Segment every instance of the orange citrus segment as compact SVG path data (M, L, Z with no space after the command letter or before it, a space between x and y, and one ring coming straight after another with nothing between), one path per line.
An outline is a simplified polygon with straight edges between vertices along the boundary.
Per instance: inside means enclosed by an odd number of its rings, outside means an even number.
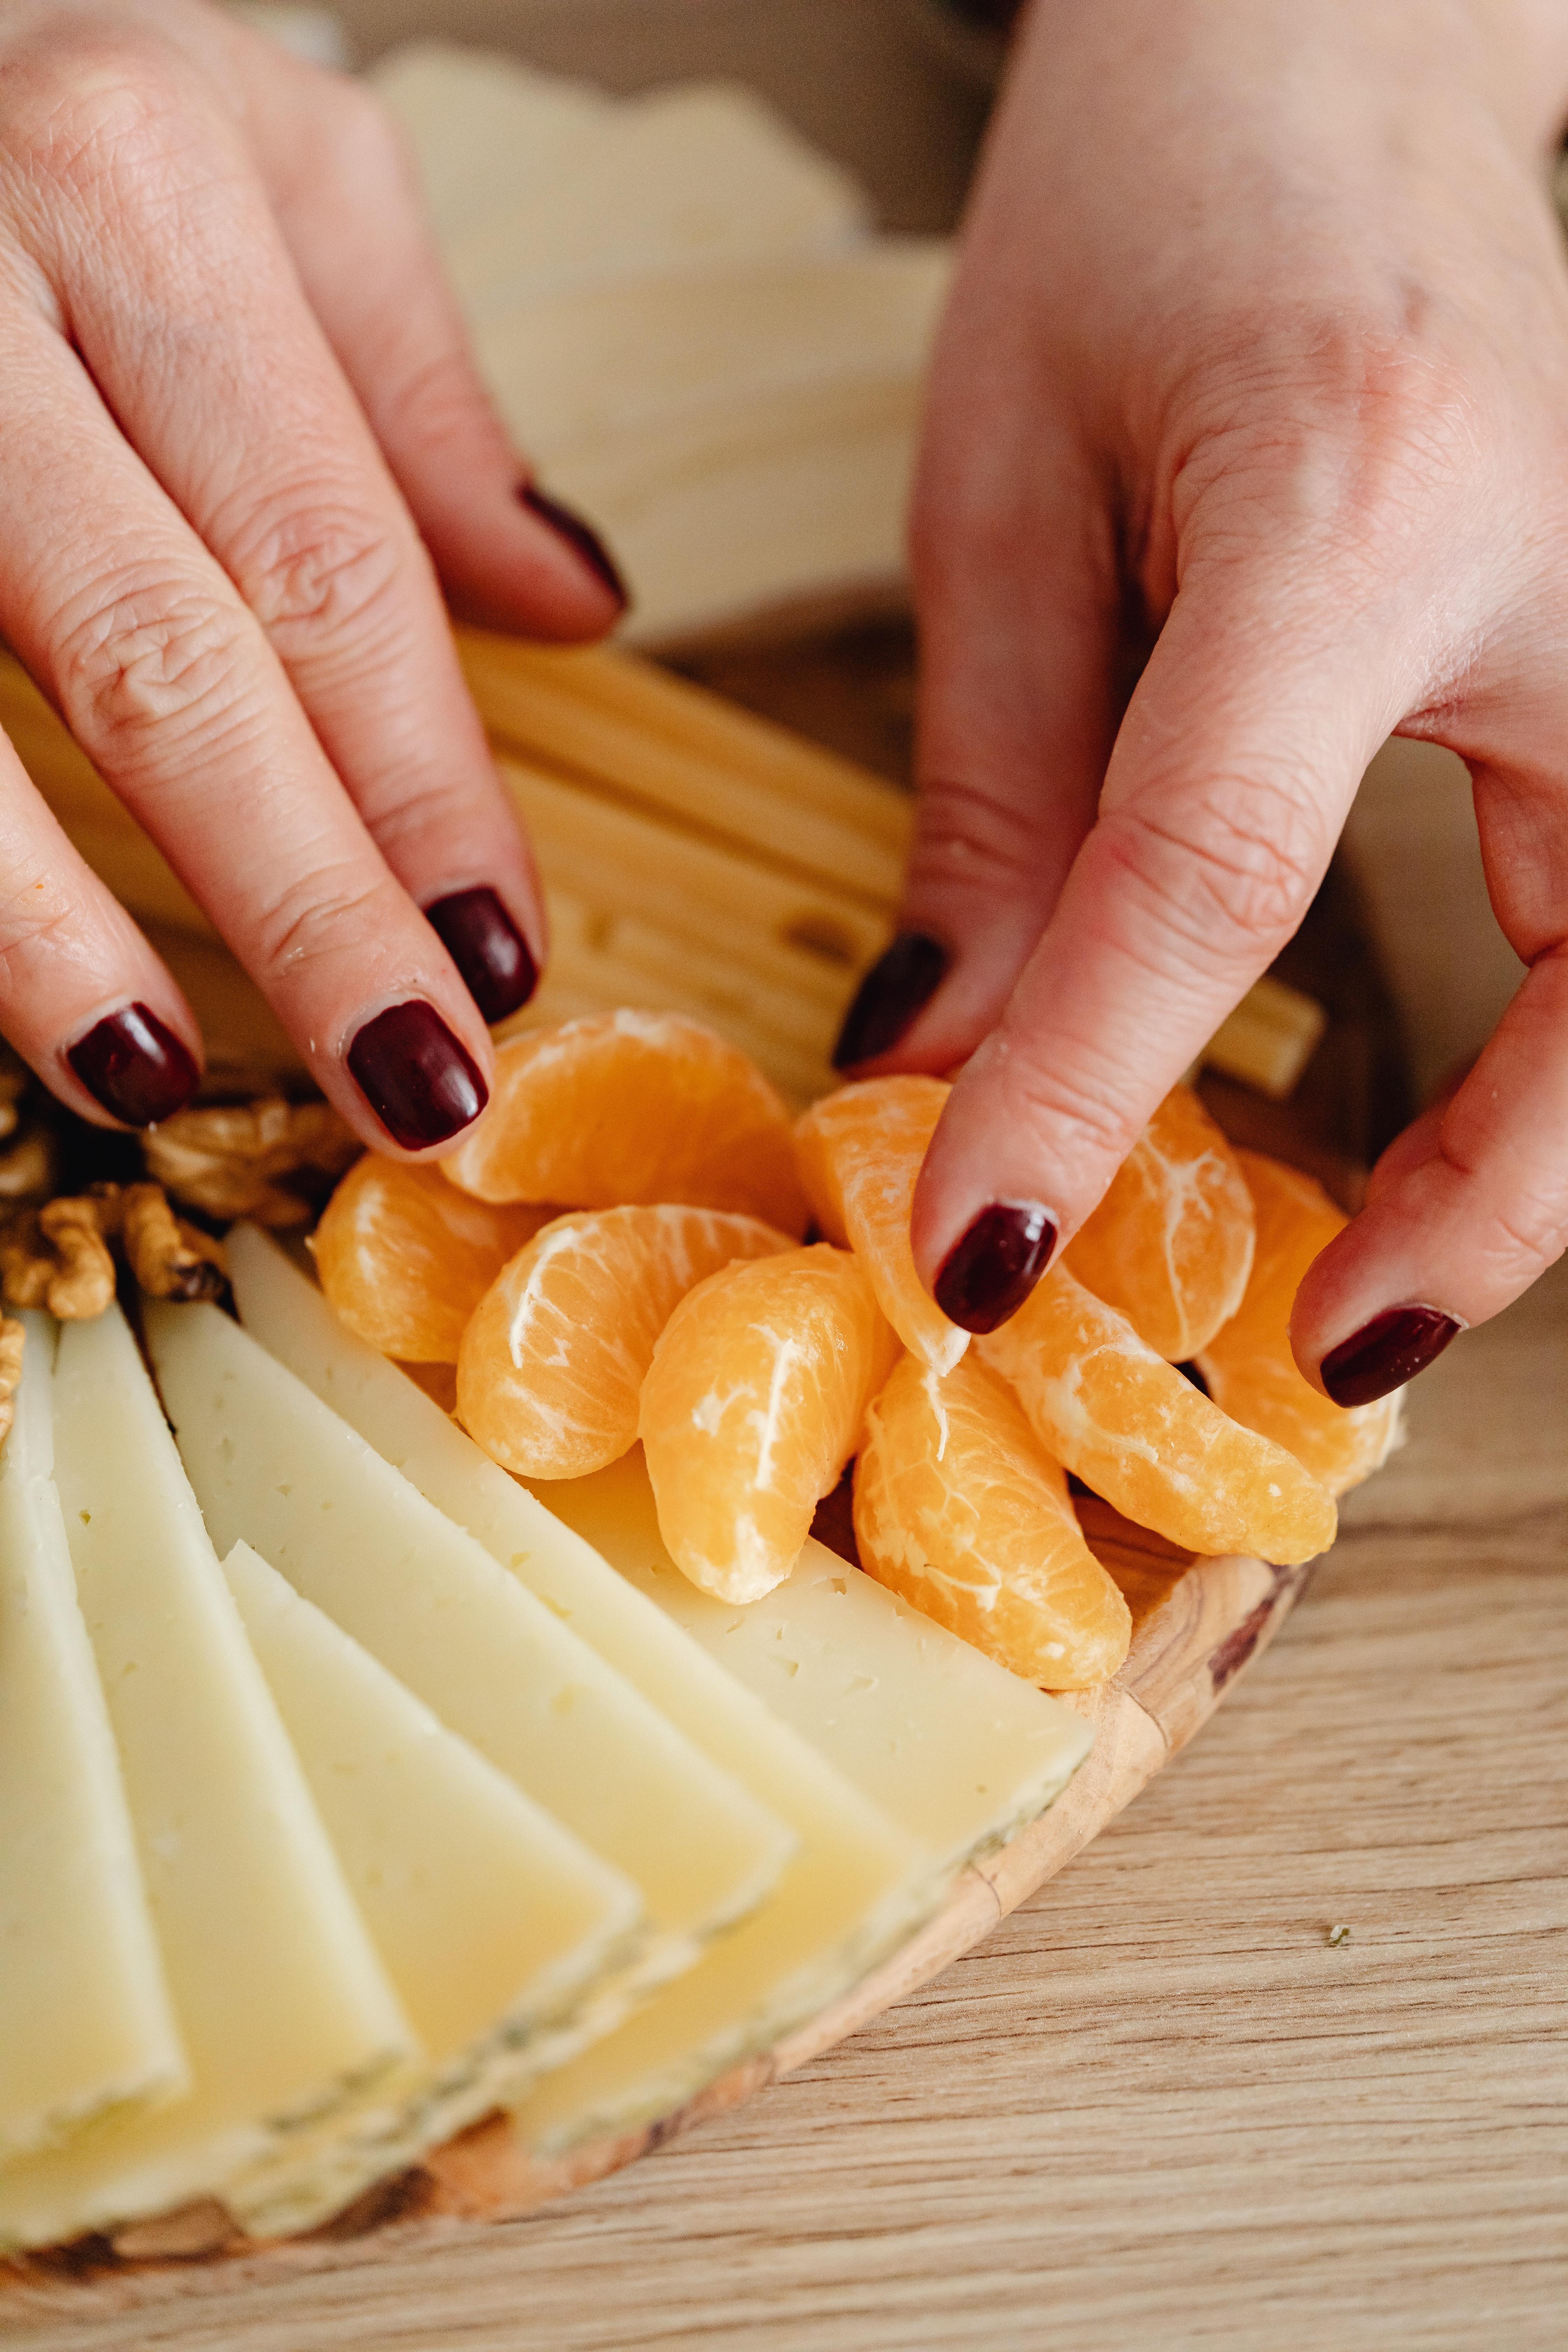
M500 1269L551 1213L547 1208L497 1207L467 1198L447 1183L437 1167L395 1162L371 1153L358 1160L337 1186L317 1226L312 1246L321 1287L340 1319L364 1340L393 1357L431 1362L455 1362L465 1323Z
M858 1440L867 1405L886 1377L898 1349L865 1274L853 1256L825 1244L730 1266L699 1285L678 1305L658 1342L642 1392L639 1425L663 1538L678 1566L700 1588L732 1604L759 1599L786 1577L805 1543L816 1503L834 1487Z
M1193 1089L1179 1086L1163 1101L1103 1198L1065 1253L1065 1261L1079 1283L1125 1317L1153 1351L1174 1363L1192 1358L1237 1309L1245 1290L1253 1253L1253 1206L1234 1150Z
M1256 1213L1257 1249L1247 1289L1237 1313L1198 1355L1197 1363L1215 1402L1232 1419L1281 1444L1335 1496L1358 1483L1384 1463L1398 1434L1401 1391L1352 1410L1341 1409L1313 1389L1297 1369L1289 1346L1289 1326L1297 1289L1310 1265L1349 1220L1314 1181L1265 1156L1243 1150L1238 1156Z
M554 1479L585 1475L616 1459L637 1442L639 1392L659 1335L678 1302L698 1283L731 1262L793 1249L792 1238L743 1214L655 1204L570 1213L546 1225L500 1272L476 1309L464 1336L458 1366L458 1415L478 1444L504 1467L521 1475Z
M983 1364L970 1358L943 1378L906 1354L870 1408L854 1479L854 1525L863 1567L927 1615L1031 1682L1058 1689L1101 1683L1123 1663L1131 1642L1131 1613L1122 1593L1086 1545L1069 1499L1065 1472L1037 1441L1011 1391Z
M799 1237L806 1214L790 1150L788 1117L782 1099L747 1056L696 1023L676 1015L623 1010L514 1037L499 1046L489 1105L453 1154L440 1163L448 1181L466 1192L488 1201L546 1201L589 1208L676 1202L757 1215Z
M970 1335L942 1314L916 1273L910 1240L910 1208L919 1169L950 1090L944 1081L910 1075L852 1084L819 1101L798 1120L794 1129L797 1165L813 1213L828 1239L850 1245L863 1261L883 1311L910 1352L935 1370L945 1373L964 1355Z
M1124 1516L1195 1553L1255 1555L1276 1564L1292 1564L1318 1555L1332 1542L1338 1516L1331 1496L1284 1448L1236 1423L1140 1339L1128 1321L1058 1266L1048 1275L1011 1320L976 1344L980 1355L1016 1390L1027 1419L1047 1449Z

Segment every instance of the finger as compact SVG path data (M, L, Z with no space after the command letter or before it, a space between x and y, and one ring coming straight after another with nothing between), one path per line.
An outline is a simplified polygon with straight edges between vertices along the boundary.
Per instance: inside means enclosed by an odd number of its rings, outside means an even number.
M897 939L858 989L834 1053L835 1066L862 1075L890 1068L946 1072L965 1058L994 1026L1053 908L1093 814L1114 734L1120 602L1108 498L1062 423L1045 417L1028 450L1016 450L1000 419L994 432L963 413L940 366L914 508L913 558L921 652L917 751L919 795Z
M627 591L611 555L589 523L544 492L512 442L479 373L463 319L444 276L409 157L395 127L368 89L314 78L264 121L263 152L283 165L275 174L277 211L305 289L411 508L452 599L468 617L548 639L578 640L601 636L627 609Z
M1177 599L1118 738L1096 826L1079 852L1051 920L998 1024L956 1081L916 1192L912 1233L918 1266L952 1319L981 1330L1006 1318L1093 1206L1154 1108L1296 928L1321 880L1362 772L1398 711L1374 705L1359 642L1302 622L1300 599L1221 572L1191 577Z
M489 1034L441 944L389 870L341 786L261 630L223 572L110 426L78 361L60 341L0 306L0 501L7 519L7 562L0 571L0 628L59 708L77 740L146 827L271 1001L320 1085L369 1143L415 1152L447 1142L482 1109L492 1058Z
M324 748L393 870L441 932L488 1021L503 1019L531 995L543 960L545 929L538 882L461 676L429 561L352 394L305 303L260 192L242 169L216 183L205 139L189 164L130 174L126 192L89 175L81 199L94 231L79 255L57 257L68 281L74 340L123 429L260 620ZM235 295L239 256L246 270L243 303ZM209 134L221 154L225 126L215 121Z
M201 1052L198 1027L180 990L129 917L81 858L34 788L9 742L0 736L0 1030L61 1102L93 1123L143 1127L169 1117L189 1098L199 1080Z

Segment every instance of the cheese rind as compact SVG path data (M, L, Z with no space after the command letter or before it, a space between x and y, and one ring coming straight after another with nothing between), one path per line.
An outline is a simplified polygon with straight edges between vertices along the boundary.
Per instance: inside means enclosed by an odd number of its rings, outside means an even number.
M149 1303L148 1342L183 1454L216 1538L226 1548L244 1539L465 1738L640 1889L653 1939L643 1964L651 1977L689 1965L710 1936L742 1918L774 1885L795 1842L784 1826L699 1751L473 1539L444 1517L258 1342L214 1307Z
M524 2090L542 2071L574 2054L600 2027L595 1984L620 1968L641 1906L631 1882L599 1861L242 1542L222 1565L362 1916L421 2042L425 2058L346 2128L329 2133L307 2163L291 2162L289 2179L260 2180L235 2203L246 2223L260 2233L310 2226L376 2179Z
M143 1881L192 2079L187 2094L149 2116L103 2123L68 2146L0 2168L0 2243L43 2244L161 2210L197 2194L223 2195L236 2179L412 2051L412 2034L359 1917L229 1594L132 1337L116 1307L96 1320L64 1327L56 1366L56 1475L80 1600L119 1750Z
M63 2142L76 2127L110 2112L131 2113L181 2094L190 2083L145 1896L113 1734L81 1612L53 1473L51 1369L57 1328L45 1314L24 1312L24 1365L13 1425L0 1454L0 2160Z

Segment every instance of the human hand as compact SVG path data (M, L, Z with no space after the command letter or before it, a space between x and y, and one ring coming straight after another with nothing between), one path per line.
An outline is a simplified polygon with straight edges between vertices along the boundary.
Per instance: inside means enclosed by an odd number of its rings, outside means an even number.
M948 1314L975 1330L1004 1321L1093 1207L1149 1114L1299 924L1324 872L1366 761L1391 730L1440 741L1468 761L1493 906L1529 976L1468 1078L1394 1144L1374 1171L1367 1206L1310 1270L1297 1303L1292 1339L1302 1371L1342 1404L1380 1395L1524 1289L1568 1237L1568 286L1547 165L1568 101L1568 19L1550 0L1406 0L1377 10L1342 0L1103 0L1093 9L1036 0L981 173L935 362L912 530L922 656L920 807L900 940L861 991L837 1058L860 1072L963 1067L929 1153L913 1209L916 1263Z
M624 605L612 566L585 527L531 488L477 378L395 133L363 88L302 65L200 0L0 0L0 629L269 998L322 1089L369 1143L413 1151L441 1144L482 1108L492 1056L486 1025L528 995L545 950L540 891L458 670L437 579L473 614L552 638L600 635ZM150 945L73 849L0 738L0 1027L61 1099L90 1119L142 1125L176 1109L196 1083L200 1042L193 1013Z

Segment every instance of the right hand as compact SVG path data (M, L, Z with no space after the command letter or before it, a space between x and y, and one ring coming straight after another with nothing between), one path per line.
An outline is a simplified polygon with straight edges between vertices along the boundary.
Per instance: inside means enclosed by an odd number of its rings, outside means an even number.
M613 569L584 526L533 491L478 377L395 131L363 87L302 65L200 0L0 0L0 631L269 999L321 1089L371 1145L415 1152L446 1144L482 1108L492 1063L486 1022L529 994L546 947L540 888L462 680L437 582L476 615L545 638L599 635L624 606ZM161 960L71 845L0 739L0 1029L63 1102L96 1124L142 1125L174 1111L196 1086L202 1045L193 1013Z

